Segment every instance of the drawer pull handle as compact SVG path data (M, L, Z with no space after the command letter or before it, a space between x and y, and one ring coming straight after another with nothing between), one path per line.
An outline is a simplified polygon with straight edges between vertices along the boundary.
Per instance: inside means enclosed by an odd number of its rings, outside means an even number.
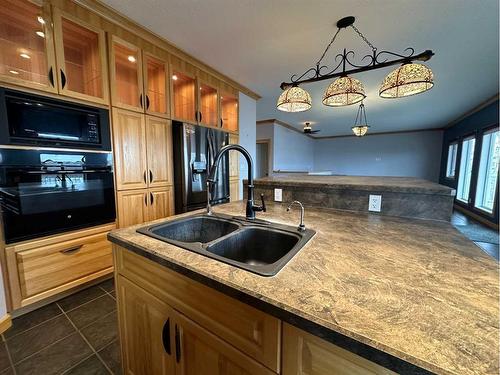
M168 355L171 355L170 333L170 319L168 318L163 328L162 334L162 338L163 344L165 350Z
M77 252L81 249L83 245L79 245L71 248L65 249L60 251L60 253L68 255L73 254Z

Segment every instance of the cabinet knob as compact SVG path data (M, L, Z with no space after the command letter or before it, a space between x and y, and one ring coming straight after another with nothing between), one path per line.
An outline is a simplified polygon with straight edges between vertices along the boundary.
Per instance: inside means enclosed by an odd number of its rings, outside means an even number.
M54 86L55 88L54 79L53 67L50 67L48 75L49 81L53 88Z
M171 351L170 334L170 319L168 318L163 327L162 333L162 337L163 345L165 350L168 355L171 355Z
M63 90L66 85L66 77L64 71L61 69L60 68L61 82L61 83Z
M181 354L180 334L177 324L175 326L175 340L176 358L176 362L180 364Z
M145 108L143 106L143 94L141 93L139 97L139 103L141 108Z

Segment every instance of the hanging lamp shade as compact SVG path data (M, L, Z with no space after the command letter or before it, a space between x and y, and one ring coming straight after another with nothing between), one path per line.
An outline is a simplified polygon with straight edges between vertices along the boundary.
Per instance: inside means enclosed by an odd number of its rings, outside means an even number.
M433 79L434 79L432 71L424 65L415 63L408 63L401 66L387 75L383 82L379 92L380 97L385 98L396 98L409 96L421 93L426 91L433 87Z
M312 105L311 95L305 90L297 86L292 86L282 92L278 99L277 104L277 109L286 112L300 112L305 111L310 109Z
M335 107L340 106L345 106L357 103L361 101L366 97L362 83L356 79L348 76L344 76L337 79L329 85L324 94L322 101L324 105Z
M361 137L365 135L368 131L369 127L367 123L365 107L363 103L361 103L358 109L355 121L354 126L351 128L353 132L357 137Z

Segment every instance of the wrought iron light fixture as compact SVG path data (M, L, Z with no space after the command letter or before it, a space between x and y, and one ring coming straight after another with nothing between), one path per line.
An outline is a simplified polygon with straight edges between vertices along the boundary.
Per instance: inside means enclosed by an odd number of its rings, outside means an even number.
M303 89L297 86L293 86L284 90L280 96L277 103L277 109L282 111L289 112L300 112L305 111L310 109L312 105L311 97L309 93Z
M356 117L354 124L355 125L351 128L353 132L357 137L361 137L365 135L370 127L369 127L367 122L366 115L365 107L363 103L361 103L358 109Z
M397 98L412 95L426 91L433 86L433 74L429 68L421 64L413 63L417 61L426 62L435 54L430 49L416 55L413 48L408 48L401 54L388 51L379 51L354 25L355 17L350 16L340 19L337 23L337 30L333 37L314 67L310 68L301 75L293 74L289 82L283 82L280 86L284 91L278 100L277 106L281 111L294 112L304 111L312 107L309 93L303 89L299 85L337 78L339 78L329 85L323 96L323 104L330 106L343 106L358 103L366 97L362 83L350 75L367 71L384 68L390 66L402 64L399 68L389 74L384 80L379 93L382 98ZM349 27L350 26L371 49L373 53L365 55L359 62L354 62L354 51L345 49L335 56L333 69L321 64L340 31ZM294 88L293 92L287 91Z

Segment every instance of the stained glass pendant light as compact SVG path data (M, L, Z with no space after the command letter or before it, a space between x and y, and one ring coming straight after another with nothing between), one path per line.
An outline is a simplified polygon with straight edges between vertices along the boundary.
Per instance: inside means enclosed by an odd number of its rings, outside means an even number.
M312 106L312 102L310 94L305 90L297 86L292 86L282 92L278 99L277 104L277 109L286 112L301 112L309 110Z
M329 85L324 94L322 101L324 105L335 107L341 106L345 106L357 103L361 101L366 97L362 83L357 79L347 76L341 76Z
M393 71L385 78L380 89L379 94L382 98L397 98L409 96L421 93L426 91L433 87L434 83L434 78L431 69L422 64L412 63L406 63Z
M365 135L370 127L368 126L366 118L366 113L365 108L363 103L361 103L358 109L354 125L352 128L353 133L358 137L361 137Z

